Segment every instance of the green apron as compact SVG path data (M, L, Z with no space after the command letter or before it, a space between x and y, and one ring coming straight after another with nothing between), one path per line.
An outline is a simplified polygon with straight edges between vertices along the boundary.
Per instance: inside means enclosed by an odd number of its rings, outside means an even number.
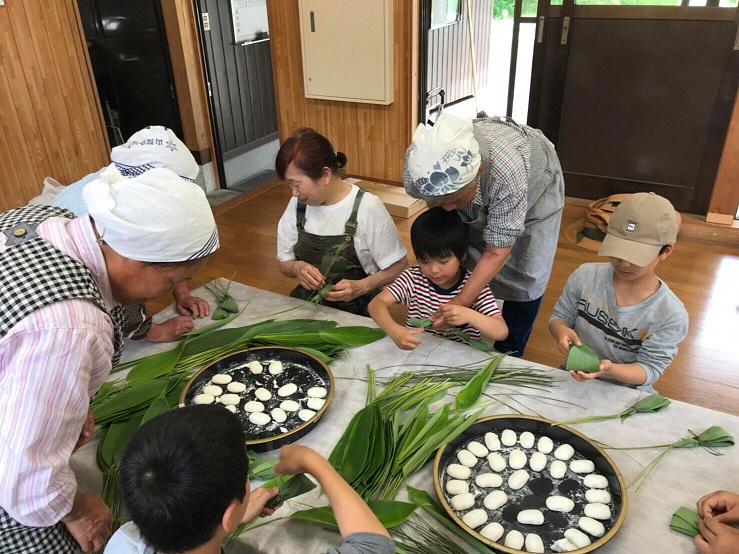
M294 247L295 260L304 261L316 267L326 277L326 283L335 284L342 279L359 280L368 277L359 260L354 244L354 237L356 232L358 209L365 191L360 188L357 193L350 216L346 222L343 234L326 236L313 234L305 231L306 207L305 203L297 202L297 221L298 239ZM378 291L375 290L347 302L330 302L324 301L323 305L359 315L368 316L367 306ZM307 300L314 292L299 285L290 293L291 297Z

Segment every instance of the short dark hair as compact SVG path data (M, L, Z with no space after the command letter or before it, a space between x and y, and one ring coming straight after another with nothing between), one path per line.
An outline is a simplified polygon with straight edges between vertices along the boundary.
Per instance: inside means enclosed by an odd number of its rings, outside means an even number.
M412 248L417 259L424 262L431 258L438 259L453 255L461 261L467 252L469 244L469 227L460 218L456 210L448 211L440 207L434 207L423 213L414 221L410 231Z
M345 167L347 160L346 155L342 152L335 151L332 145L328 139L311 128L300 128L282 144L276 157L275 168L280 178L284 180L288 166L292 163L300 170L313 180L317 180L321 175L324 168L328 168L333 174L338 175L341 169Z
M126 448L120 464L121 486L125 505L132 520L138 528L143 539L158 552L179 553L194 549L212 539L229 504L234 500L241 501L245 495L248 464L242 427L237 417L222 406L212 405L196 405L164 413L148 421L135 432Z

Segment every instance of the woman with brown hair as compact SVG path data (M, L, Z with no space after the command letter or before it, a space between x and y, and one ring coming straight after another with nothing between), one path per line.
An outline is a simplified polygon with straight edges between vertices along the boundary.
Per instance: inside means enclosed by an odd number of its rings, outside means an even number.
M361 315L367 315L367 304L383 286L393 281L407 266L406 250L391 217L381 201L377 197L342 179L339 172L348 162L344 153L335 151L329 140L311 128L301 128L282 144L276 159L276 168L280 177L289 183L293 196L278 225L277 255L283 275L298 278L298 285L290 295L305 300L328 284L332 285L325 298L324 305Z

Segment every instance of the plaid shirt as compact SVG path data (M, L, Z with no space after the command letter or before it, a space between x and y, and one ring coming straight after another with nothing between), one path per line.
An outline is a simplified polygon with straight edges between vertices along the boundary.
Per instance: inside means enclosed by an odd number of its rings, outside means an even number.
M474 198L460 213L463 220L469 222L476 220L483 209L487 209L487 216L483 236L485 243L497 247L511 247L523 232L527 211L527 192L530 169L531 147L529 141L521 127L502 119L488 118L474 120L475 130L483 136L486 144L480 144L483 161L483 167L487 172L487 187L479 187Z

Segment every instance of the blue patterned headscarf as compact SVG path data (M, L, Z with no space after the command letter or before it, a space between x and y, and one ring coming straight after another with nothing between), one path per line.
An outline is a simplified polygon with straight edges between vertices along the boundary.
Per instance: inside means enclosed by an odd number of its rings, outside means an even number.
M420 124L416 130L406 160L404 175L405 190L413 197L437 197L453 193L470 183L477 175L481 162L479 146L474 137L471 120L462 120L443 112L432 127Z

